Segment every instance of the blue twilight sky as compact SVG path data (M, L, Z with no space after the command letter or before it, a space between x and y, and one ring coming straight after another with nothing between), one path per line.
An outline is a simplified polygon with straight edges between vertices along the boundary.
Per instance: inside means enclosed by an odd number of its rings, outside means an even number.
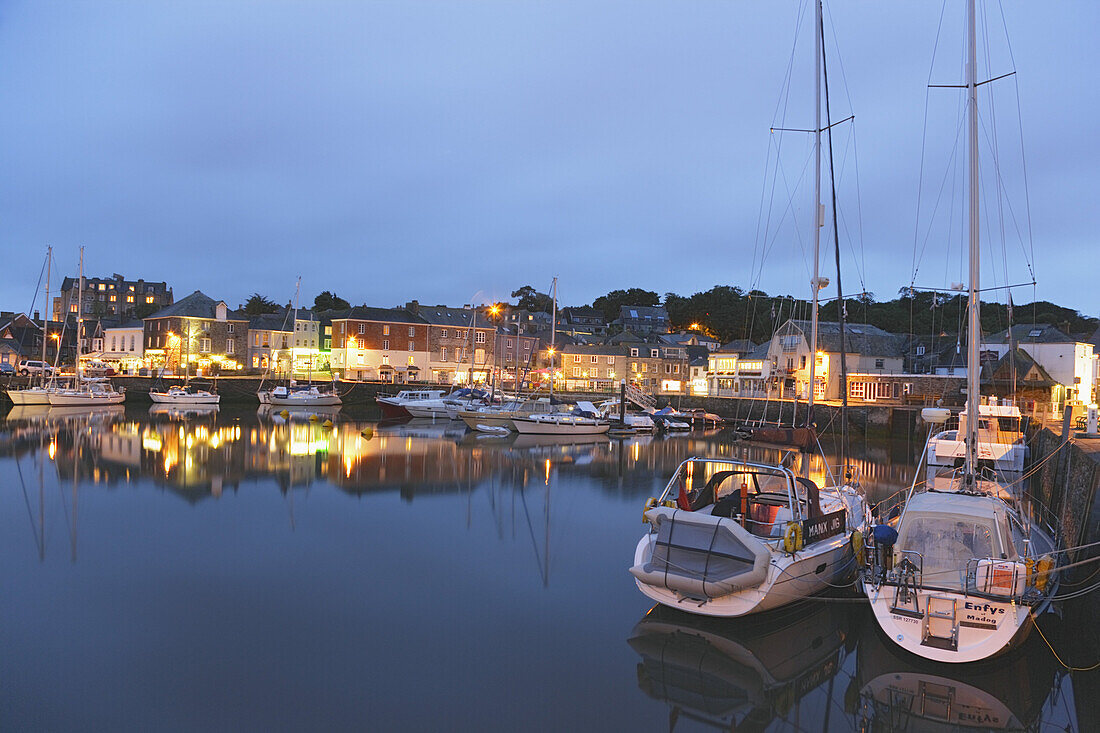
M0 6L0 230L0 309L28 308L46 244L55 246L58 274L76 274L78 245L86 245L86 273L169 281L178 298L198 288L235 306L255 290L286 303L302 274L303 303L327 288L358 304L393 305L412 299L457 305L500 297L527 283L543 291L557 274L564 303L585 303L613 288L634 286L688 294L723 283L808 295L809 135L769 135L770 125L812 126L812 8L796 0L534 1L253 2L235 1L54 2L9 0ZM960 254L964 173L956 148L961 92L933 90L925 127L926 83L960 81L962 3L950 1L942 20L940 3L832 2L825 9L834 119L855 112L857 122L835 128L847 292L865 287L886 300L913 279L915 249L921 250L918 286L963 281ZM982 87L996 94L997 116L983 119L982 141L996 139L1003 155L985 177L983 225L1010 243L991 247L986 282L1026 281L1031 258L1042 297L1098 315L1100 258L1095 242L1100 159L1094 131L1100 100L1100 2L1008 3L983 9L982 77L1017 69L1017 76ZM1019 155L1022 124L1029 198L1024 199Z

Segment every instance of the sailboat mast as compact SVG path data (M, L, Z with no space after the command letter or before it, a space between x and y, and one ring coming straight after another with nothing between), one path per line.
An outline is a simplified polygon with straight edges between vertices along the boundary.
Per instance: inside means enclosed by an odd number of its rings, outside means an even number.
M43 333L42 358L43 365L47 363L47 348L49 336L48 328L50 308L50 293L52 261L52 246L48 246L47 253L47 268L44 316ZM46 386L46 370L43 370L41 376L42 385Z
M84 288L83 262L84 254L84 249L82 245L80 249L78 284L78 311L76 341L76 362L74 366L76 377L78 383L82 381L82 374L80 365L81 345L81 341L83 333L82 323L83 319L82 317L83 311L82 299Z
M979 368L981 332L980 317L980 294L979 194L977 92L976 19L975 0L968 0L968 43L966 72L969 163L969 305L968 310L967 419L966 451L964 469L968 486L974 484L979 418L980 392Z
M809 380L807 400L808 404L805 426L810 427L813 423L814 396L816 373L816 355L818 346L819 310L819 263L820 231L823 224L821 197L821 115L822 39L821 34L815 31L815 110L814 143L815 167L813 211L813 278L811 282L812 298ZM815 0L815 27L820 28L822 24L822 8L820 0ZM797 393L794 399L797 405Z
M550 357L550 397L553 397L555 371L554 369L556 336L557 300L557 277L554 276L552 286L553 291L552 312L551 344L549 353Z

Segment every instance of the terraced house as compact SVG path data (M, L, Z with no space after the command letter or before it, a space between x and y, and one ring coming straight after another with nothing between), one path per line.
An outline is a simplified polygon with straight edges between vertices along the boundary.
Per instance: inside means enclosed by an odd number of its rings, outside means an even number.
M242 312L230 310L224 301L216 300L197 290L190 295L154 313L143 320L144 357L147 366L182 371L185 364L191 374L243 369L246 355L249 317Z
M430 356L428 324L419 316L405 308L382 308L358 306L332 320L331 366L334 373L351 380L377 380L395 383L420 382L429 371Z

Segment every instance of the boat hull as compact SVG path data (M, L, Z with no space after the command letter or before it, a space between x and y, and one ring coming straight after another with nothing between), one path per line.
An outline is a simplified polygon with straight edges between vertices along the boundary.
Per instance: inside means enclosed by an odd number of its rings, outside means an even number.
M7 393L13 404L18 406L25 405L46 405L50 404L48 391L39 389L33 389L15 390L8 390Z
M334 395L324 395L320 396L296 397L279 397L271 396L269 404L274 406L293 407L311 407L338 406L342 404L341 397Z
M525 435L598 435L607 433L610 427L609 423L576 422L563 420L559 421L543 421L516 417L511 420L517 433Z
M173 405L218 405L220 402L220 395L212 394L199 394L175 395L164 393L150 392L149 395L153 403Z
M49 405L57 407L93 407L103 405L114 405L121 404L125 398L125 394L113 394L101 395L79 394L51 393L49 397Z

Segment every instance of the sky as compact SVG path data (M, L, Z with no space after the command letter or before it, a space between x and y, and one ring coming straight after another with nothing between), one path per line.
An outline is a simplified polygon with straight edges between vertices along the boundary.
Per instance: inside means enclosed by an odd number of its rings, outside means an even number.
M234 1L55 2L8 0L0 6L0 310L29 310L47 244L55 247L55 276L76 275L79 246L85 246L85 275L167 280L178 299L198 289L235 307L254 292L289 303L300 275L303 305L327 289L353 302L387 307L413 300L451 305L502 300L524 284L545 292L556 275L563 304L585 304L613 289L635 287L687 295L721 284L808 296L812 135L769 131L813 126L811 6L797 0L541 1L246 2ZM884 301L910 283L934 288L965 279L961 233L965 175L957 149L962 91L926 87L961 82L963 3L933 4L853 1L826 3L826 46L834 120L855 113L855 121L834 127L845 293L867 289ZM1093 124L1100 104L1100 2L991 4L982 11L981 77L1018 72L981 88L996 94L996 116L983 117L983 142L996 138L1002 156L983 158L983 227L1006 240L983 255L985 283L1039 282L1014 294L1016 303L1039 297L1100 316L1100 252L1095 243L1100 160ZM833 254L819 255L828 275Z

